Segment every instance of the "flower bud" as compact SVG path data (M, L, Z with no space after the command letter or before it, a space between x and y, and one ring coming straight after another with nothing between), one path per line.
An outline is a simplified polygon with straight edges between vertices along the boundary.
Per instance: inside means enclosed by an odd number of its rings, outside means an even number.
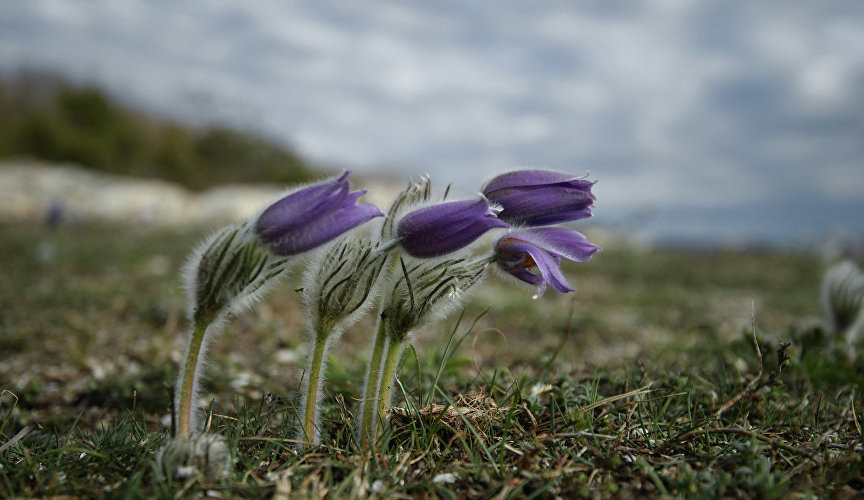
M312 261L304 276L304 300L313 331L329 331L339 326L343 328L354 318L358 317L366 310L368 303L367 299L373 291L388 254L377 250L377 244L359 238L347 237L333 245Z
M266 285L282 274L285 269L286 259L272 254L259 241L247 222L225 227L206 240L192 256L187 267L186 279L193 311L192 316L194 320L208 323L232 309L238 310L251 304L264 290Z
M262 242L268 245L273 253L282 256L295 255L322 245L345 232L384 214L372 204L356 204L359 197L367 191L350 192L348 177L350 172L347 172L340 177L330 181L309 186L287 195L264 210L255 223L255 231Z
M452 307L457 305L468 290L482 279L489 262L486 258L469 262L463 259L452 259L438 262L433 262L418 260L400 261L402 272L388 291L382 313L387 325L387 335L403 341L406 336L419 327L447 314Z
M381 232L381 239L386 242L396 238L396 221L406 207L409 207L429 200L431 196L431 180L429 176L424 176L418 181L409 183L407 187L398 194L389 207Z
M397 236L402 247L407 254L419 258L427 258L441 256L461 249L473 242L483 234L493 228L506 228L510 225L498 219L485 198L473 200L454 201L431 206L411 212L400 220L397 227Z
M501 206L503 210L497 215L500 219L512 224L518 224L530 226L544 226L586 218L592 216L591 207L596 199L590 190L594 183L568 174L544 170L519 170L497 176L485 185L483 193L491 202Z

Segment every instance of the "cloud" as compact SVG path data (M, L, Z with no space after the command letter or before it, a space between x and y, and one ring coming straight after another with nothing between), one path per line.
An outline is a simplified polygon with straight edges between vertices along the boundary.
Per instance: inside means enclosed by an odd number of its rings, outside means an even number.
M0 21L0 65L8 69L23 64L57 67L82 80L97 80L139 104L194 120L226 120L283 138L314 158L354 168L427 171L469 187L502 168L529 165L579 172L591 170L609 212L624 214L649 204L664 207L664 212L700 207L723 218L735 206L780 206L804 199L853 203L864 198L864 60L863 6L855 0L797 3L758 2L731 5L678 1L639 5L613 1L521 3L486 0L468 3L311 1L192 2L103 0L81 4L44 0L7 5Z

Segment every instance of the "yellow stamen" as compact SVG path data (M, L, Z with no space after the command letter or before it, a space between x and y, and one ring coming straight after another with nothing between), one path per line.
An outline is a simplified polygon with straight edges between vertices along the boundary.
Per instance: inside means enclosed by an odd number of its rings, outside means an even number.
M521 257L521 259L517 265L520 268L533 269L537 267L536 263L531 255L527 253L520 254L509 252L505 252L500 255L508 260L514 260ZM501 244L508 241L517 241L522 242L524 241L517 238L509 237L501 240Z

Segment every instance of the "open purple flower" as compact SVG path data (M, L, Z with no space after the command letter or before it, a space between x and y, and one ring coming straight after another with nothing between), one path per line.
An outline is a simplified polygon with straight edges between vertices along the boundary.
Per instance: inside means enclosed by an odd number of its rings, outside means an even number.
M444 255L458 250L468 245L492 228L506 228L510 225L498 219L485 198L474 200L468 200L449 202L420 209L410 213L400 220L397 227L397 237L404 251L413 257L426 258Z
M562 272L560 266L561 258L578 262L585 262L602 249L589 241L583 234L576 231L557 227L535 228L514 231L501 238L496 245L497 262L501 269L519 279L537 287L536 297L540 297L545 292L546 282L561 293L573 291ZM539 275L531 271L538 270Z
M284 197L264 210L255 224L255 231L260 240L269 246L272 252L281 256L289 256L298 254L321 245L341 234L383 214L378 208L370 204L356 204L359 197L366 193L366 190L350 192L348 177L351 172L346 172L336 179L309 186Z
M595 200L591 190L594 183L568 174L543 170L520 170L499 175L487 183L482 192L492 202L499 205L504 209L497 216L510 224L521 224L529 226L543 226L581 219L592 216L591 207Z

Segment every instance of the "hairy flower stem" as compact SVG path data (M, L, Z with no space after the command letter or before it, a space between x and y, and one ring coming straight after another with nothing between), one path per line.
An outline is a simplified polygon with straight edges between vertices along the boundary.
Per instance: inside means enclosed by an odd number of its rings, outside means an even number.
M376 430L376 434L382 433L386 422L386 412L389 407L392 389L395 379L396 371L401 354L406 341L397 339L391 336L388 340L386 355L379 378L378 402L378 412Z
M192 431L192 418L194 391L198 374L198 366L204 339L209 322L201 319L195 321L190 337L190 341L187 349L185 361L179 376L178 384L180 388L175 404L177 415L177 426L175 435L182 437L189 437Z
M359 436L362 449L368 449L374 438L374 429L373 424L376 419L376 398L381 372L381 366L386 339L385 328L385 321L382 319L379 321L369 364L367 368L363 402L363 406L359 431Z
M303 438L308 446L316 442L316 427L318 408L318 396L322 383L322 373L324 366L323 360L326 350L329 333L322 331L317 331L315 338L311 361L309 368L304 405Z

